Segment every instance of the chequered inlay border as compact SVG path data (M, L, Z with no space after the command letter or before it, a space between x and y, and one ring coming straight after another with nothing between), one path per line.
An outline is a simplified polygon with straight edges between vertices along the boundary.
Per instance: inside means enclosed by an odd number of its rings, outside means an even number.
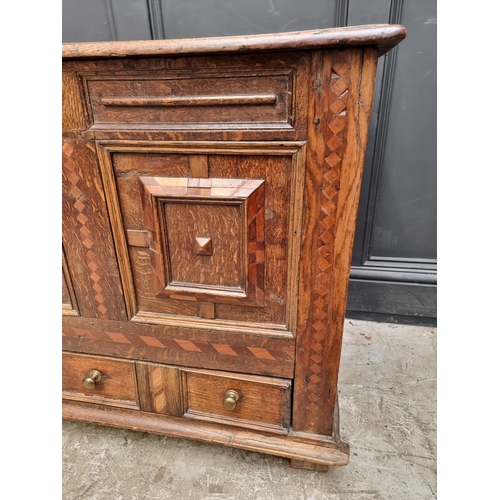
M316 258L314 291L313 289L312 324L313 333L312 352L306 374L309 380L307 409L313 413L318 412L321 395L321 384L323 377L323 370L325 339L328 333L328 308L330 283L332 279L336 218L337 197L340 186L340 175L341 163L344 150L344 136L346 124L346 110L348 89L350 78L350 64L336 52L333 63L333 72L327 89L330 115L326 139L325 158L321 196L321 208L318 222L320 227Z
M71 327L64 328L63 336L68 337L118 343L138 346L164 349L178 351L187 351L193 353L215 354L227 356L248 358L273 361L287 361L294 360L294 352L285 350L269 349L261 347L250 347L239 345L232 345L203 341L169 338L160 338L151 336L132 334L122 332L106 331L101 331Z
M90 279L94 282L92 286L95 293L94 298L99 305L97 307L98 317L102 319L109 319L108 312L105 302L105 296L102 294L103 288L99 283L102 278L100 274L100 268L97 257L93 251L95 237L91 233L91 231L87 225L89 218L86 214L87 208L82 199L82 192L78 186L82 180L78 173L78 167L71 157L73 150L73 145L69 142L65 142L62 149L65 160L63 163L63 169L66 176L72 186L68 193L72 199L77 200L72 204L77 214L75 218L79 224L79 232L82 238L81 242L85 250L86 266L91 270Z

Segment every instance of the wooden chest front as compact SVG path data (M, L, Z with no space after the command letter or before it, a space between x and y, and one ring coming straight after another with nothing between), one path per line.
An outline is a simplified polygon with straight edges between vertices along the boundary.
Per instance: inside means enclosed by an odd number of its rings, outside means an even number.
M194 42L160 42L156 53L152 43L142 42L136 47L97 44L86 48L67 46L63 69L63 387L65 417L187 437L289 457L302 466L316 464L317 468L348 463L348 449L339 437L337 381L350 259L377 57L385 46L377 45L380 32L373 28L363 40L327 29L318 43L314 32L289 39L279 34L267 51L257 36L252 50L237 37L207 50ZM405 32L392 27L390 42L396 44Z

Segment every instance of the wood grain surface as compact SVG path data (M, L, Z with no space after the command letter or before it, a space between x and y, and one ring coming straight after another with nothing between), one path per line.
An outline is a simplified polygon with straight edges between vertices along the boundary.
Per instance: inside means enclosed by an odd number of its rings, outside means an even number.
M81 98L81 90L79 85L79 81L77 73L73 71L64 71L62 75L62 130L63 134L79 131L86 129L88 125L88 119L86 113L85 104Z
M199 39L63 44L63 334L65 403L64 417L194 439L289 457L294 467L325 471L329 465L346 465L350 448L341 440L337 388L351 256L378 57L406 37L406 29L398 25L371 25L287 33ZM81 392L81 380L92 367L107 374L94 392ZM221 406L227 390L236 390L240 397L233 412Z
M287 435L279 435L254 431L218 423L206 422L191 419L96 405L86 405L66 400L63 404L63 418L96 423L113 427L126 428L144 432L148 432L180 438L188 438L200 441L228 446L242 449L331 466L347 465L349 460L349 450L345 447L339 447L333 440L312 435L308 437L299 436L292 432Z
M198 316L198 306L186 299L216 302L215 316L224 320L294 326L298 261L302 203L301 196L304 168L303 143L191 143L185 144L156 142L106 143L99 147L107 203L109 208L130 318L151 313L148 320L167 325L171 314ZM188 236L189 228L196 229L214 210L216 206L209 206L204 214L202 206L167 207L172 211L184 211L173 219L174 228L184 224L182 231L170 231L175 244L168 246L168 253L174 252L173 270L181 273L171 291L164 292L168 284L167 274L170 264L164 253L167 249L162 227L171 227L165 217L159 220L160 212L155 201L148 202L153 214L147 228L141 192L141 178L163 178L147 190L154 189L158 199L184 196L193 189L192 198L205 196L187 185L190 177L177 177L180 172L189 175L195 157L199 157L195 169L202 174L210 173L208 197L226 203L232 195L224 192L223 179L244 183L244 179L257 179L265 184L265 195L253 187L247 192L232 190L238 200L247 201L251 212L265 203L263 211L259 209L248 223L247 238L249 245L242 245L242 229L237 238L229 234L236 230L243 216L226 217L222 223L200 228L211 232L213 248L220 254L194 258L194 241L198 233ZM218 284L235 287L233 291L228 290L222 300L203 293L203 289L183 288L181 284L200 276L199 268L203 259L207 261L205 272L210 276L212 263L217 265L217 275L236 271L238 262L225 269L225 262L232 262L226 255L247 251L247 256L240 257L240 273L232 282ZM149 233L150 250L128 246L128 230L142 231L148 229ZM238 302L255 303L263 308L256 312ZM151 246L151 234L156 234L155 245ZM186 189L177 184L185 178ZM200 151L219 154L196 155ZM194 209L200 212L186 218ZM230 232L223 235L224 226Z
M63 353L62 364L62 380L63 398L89 402L103 403L120 406L139 408L137 387L134 362L130 360L116 360L99 356L91 356L69 353ZM97 382L94 389L87 389L81 383L91 370L98 370L103 378Z
M180 372L178 368L166 366L158 364L137 362L136 367L140 404L141 410L151 412L177 416L182 416L185 411L185 407L182 396L180 381Z
M331 436L338 427L334 419L337 396L337 384L351 255L360 187L377 59L376 50L366 49L317 54L312 70L315 86L309 105L310 126L305 201L308 208L304 225L301 266L296 368L294 383L293 427L298 431L312 432Z
M63 247L62 256L62 315L78 316L79 315L75 292L73 286L69 270L65 253Z
M403 26L379 24L349 27L321 29L270 34L188 39L123 42L95 42L72 44L63 44L63 58L101 58L134 57L142 55L160 56L216 53L230 53L246 51L261 51L269 52L281 50L322 49L368 46L376 47L380 56L406 37L406 30Z
M306 115L297 109L305 103L304 94L307 90L307 68L310 54L306 52L277 53L273 61L261 54L241 54L229 56L202 56L194 57L119 59L93 60L83 59L62 61L66 72L73 75L88 122L88 129L80 131L83 138L102 140L111 139L174 140L178 141L199 140L267 140L271 131L275 140L296 140L299 136L304 137L306 129ZM155 85L157 95L154 99L172 98L171 92L179 93L190 88L191 96L183 96L189 101L197 97L208 98L196 94L196 85L204 85L205 80L217 80L219 85L229 87L233 100L241 97L242 103L220 106L195 106L197 111L193 114L193 106L145 106L148 96L145 90ZM142 99L142 105L104 106L101 102L101 97L90 98L93 84L101 85L100 80L120 86L116 91L124 93L120 99L128 99L131 104ZM258 98L268 101L271 94L275 96L274 103L244 104L245 100L255 96L253 80L261 79L262 95ZM121 121L114 121L109 118L109 113L115 113ZM234 93L237 87L244 90L244 95ZM152 121L161 116L161 121ZM226 115L226 122L220 119ZM98 113L94 116L94 107Z
M252 126L256 123L277 124L281 127L287 122L291 129L291 104L294 100L293 89L293 73L291 69L282 70L280 75L265 69L250 75L220 71L210 71L191 73L187 79L185 74L176 75L171 72L155 72L155 76L149 75L145 78L141 78L141 74L123 74L109 75L106 79L101 76L85 75L85 87L88 91L93 122L93 128L97 129L110 124L114 127L130 124L137 125L155 123L156 128L168 128L170 123L180 124L187 123L203 124L210 123L212 127L230 129L236 126L240 128Z
M118 322L67 316L63 320L63 349L75 352L96 354L163 363L180 366L216 369L243 373L267 375L288 378L293 377L295 342L293 338L279 336L273 332L253 333L237 332L231 324L224 332L213 319L201 319L197 325L189 322L182 326L171 325L167 327L148 324Z
M264 378L247 375L243 377L229 374L221 374L214 372L185 372L186 376L185 380L187 404L186 416L193 418L239 425L247 427L267 429L268 431L286 434L290 423L289 419L290 411L290 394L291 382L286 380ZM238 392L239 397L234 410L226 410L223 405L225 394L229 389Z
M94 142L66 137L63 140L62 154L63 158L62 210L63 214L62 238L79 310L83 316L126 321L125 306L111 230L103 194L103 190L98 167Z

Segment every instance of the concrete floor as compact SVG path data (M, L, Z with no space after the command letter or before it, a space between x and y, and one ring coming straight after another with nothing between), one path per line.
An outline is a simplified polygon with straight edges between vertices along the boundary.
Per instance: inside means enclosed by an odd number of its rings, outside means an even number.
M154 499L195 500L332 500L336 499L357 500L436 499L436 328L431 328L346 320L340 379L340 413L342 438L351 445L350 465L343 467L332 467L325 473L293 469L285 459L208 444L68 421L63 421L63 500L150 500Z

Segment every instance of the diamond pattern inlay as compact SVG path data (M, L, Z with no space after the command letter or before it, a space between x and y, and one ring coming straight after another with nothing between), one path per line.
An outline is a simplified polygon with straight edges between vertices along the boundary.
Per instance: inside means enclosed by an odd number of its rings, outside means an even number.
M73 206L77 212L75 219L80 224L79 231L83 238L82 244L86 249L85 258L86 256L86 264L90 271L92 271L90 277L94 283L93 288L96 292L95 299L98 304L97 309L99 318L104 319L109 319L108 310L105 304L105 298L99 293L104 289L96 283L101 279L99 272L99 263L94 253L90 250L94 245L94 243L91 229L86 225L89 220L85 213L87 208L84 202L85 198L78 185L82 180L78 172L76 163L71 158L73 148L70 143L66 143L63 148L63 152L68 160L63 162L64 173L72 186L68 193L70 197L75 199Z
M320 410L316 403L320 400L321 384L323 380L323 366L324 358L323 353L328 332L328 311L330 283L332 278L333 264L333 248L335 236L337 198L340 185L340 170L343 153L343 136L346 125L346 114L347 92L350 74L350 65L337 53L334 57L333 72L327 89L330 113L326 141L321 199L321 206L318 221L319 231L317 245L314 293L312 312L314 336L307 374L309 404L307 408L311 415L309 419L314 419L314 414Z
M256 346L232 345L216 343L205 341L178 339L173 338L168 335L160 338L149 335L139 335L126 332L116 332L97 330L90 330L66 326L63 333L64 337L83 338L108 342L114 342L122 344L128 344L142 347L146 346L165 350L176 351L187 351L203 356L207 355L211 357L215 355L255 359L256 358L263 362L267 362L271 363L277 361L293 362L294 358L294 352L292 347L290 352L284 351L280 349L270 349Z

